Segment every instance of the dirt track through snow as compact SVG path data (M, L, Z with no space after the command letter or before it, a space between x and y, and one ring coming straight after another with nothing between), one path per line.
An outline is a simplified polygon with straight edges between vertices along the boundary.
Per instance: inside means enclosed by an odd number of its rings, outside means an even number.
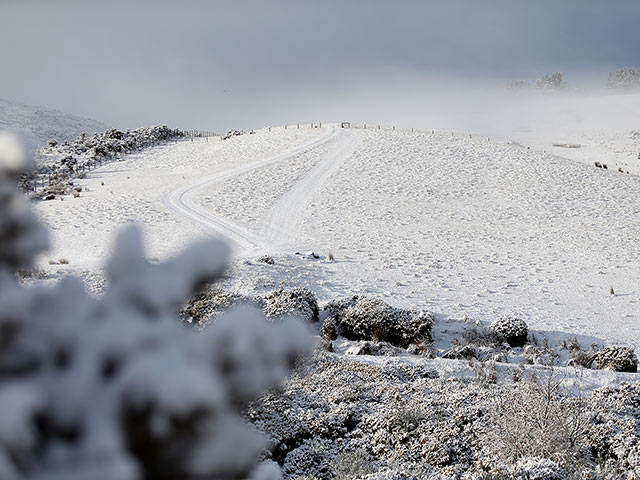
M247 230L233 222L218 215L199 203L195 197L202 191L232 178L281 161L312 149L325 143L340 133L336 126L329 126L326 133L319 138L285 152L238 167L209 176L194 183L181 187L165 195L164 202L167 207L177 213L201 224L208 229L225 237L233 243L236 255L248 255L265 246L271 238L261 237ZM335 163L335 159L331 158L331 164ZM286 218L284 223L288 224ZM300 193L304 194L304 189ZM283 215L287 214L286 210Z
M338 143L332 147L320 162L273 205L268 214L264 223L263 235L273 245L285 245L296 238L300 230L300 226L305 214L310 199L321 189L324 184L340 167L344 160L352 155L357 148L360 138L347 130L340 135Z

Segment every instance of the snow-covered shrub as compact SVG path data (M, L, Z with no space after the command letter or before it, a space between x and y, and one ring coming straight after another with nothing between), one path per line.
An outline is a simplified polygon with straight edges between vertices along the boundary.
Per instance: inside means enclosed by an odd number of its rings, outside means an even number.
M231 138L234 137L244 135L245 133L244 131L236 130L232 130L234 129L230 130L220 138L222 138L222 140L226 140Z
M37 172L39 177L47 177L48 186L39 192L41 199L50 194L61 195L69 193L69 189L60 185L68 183L70 179L82 174L85 170L93 168L121 154L141 150L145 148L185 136L185 132L165 126L153 126L124 131L112 129L90 136L82 135L74 140L50 144L42 149L37 154L44 159L48 159L47 164L42 166Z
M372 468L373 459L363 447L352 451L347 451L340 453L337 457L331 464L331 471L335 480L349 480L358 478L362 478L369 474L373 473L373 466Z
M493 348L501 347L504 341L502 337L494 332L491 328L473 326L470 328L466 328L459 343L465 345L469 344L478 346L489 347L495 347Z
M329 480L335 477L326 465L334 465L361 448L369 452L373 472L364 479L435 479L496 480L537 478L534 474L564 474L571 479L630 480L640 477L640 384L623 384L619 387L596 390L592 397L572 396L562 388L563 372L547 373L552 369L536 369L538 376L532 380L529 369L519 368L513 371L524 372L519 383L512 383L502 376L495 385L489 378L480 382L456 377L438 378L438 373L422 364L407 365L401 362L364 363L355 357L331 355L318 351L304 367L296 369L281 389L270 391L251 404L247 414L251 422L270 437L268 457L286 467L285 478ZM516 464L521 477L513 473Z
M555 90L557 91L566 89L566 84L561 73L556 72L544 76L537 80L535 85L537 89L550 91Z
M560 347L561 349L569 351L569 357L567 365L570 366L577 366L588 369L592 368L596 353L598 352L599 348L596 343L592 343L588 350L584 350L576 338L566 338L561 342Z
M637 372L638 360L632 348L624 346L605 346L601 351L595 352L594 356L595 364L597 369L610 369L622 372Z
M527 342L528 334L528 328L525 322L521 319L514 317L505 316L494 320L490 325L490 330L503 341L508 343L511 347L521 347Z
M511 391L504 392L485 417L486 423L484 454L489 458L494 458L496 464L507 465L531 457L550 460L563 464L564 471L576 471L589 464L590 452L587 442L587 433L591 424L586 402L583 398L567 396L562 390L562 378L552 370L541 376L533 377L529 382L513 384Z
M310 323L318 322L319 318L319 310L317 300L312 291L302 287L295 287L291 289L281 289L273 291L257 299L262 305L265 316L269 319L275 320L290 316L296 316Z
M471 344L465 345L453 345L450 349L446 351L442 354L442 358L449 359L466 359L468 360L473 359L477 359L482 361L491 357L491 353L487 356L484 351Z
M522 352L528 364L538 365L553 366L558 364L560 356L557 350L549 345L549 340L545 337L539 337L532 334L530 340L530 344L525 345Z
M238 293L229 291L212 284L204 286L197 291L182 308L179 312L179 316L183 319L198 326L203 326L212 320L220 316L233 307L241 305L258 305L252 299Z
M431 342L424 341L416 344L412 344L408 347L407 352L414 355L419 355L431 359L436 358L437 354L436 350Z
M514 478L525 480L564 480L568 478L566 470L555 461L543 458L528 457L518 460L509 472Z
M474 327L465 329L460 339L453 338L451 348L442 354L442 358L451 359L475 359L484 362L490 360L503 362L506 361L506 352L510 349L508 344L498 335L489 328L483 327Z
M271 256L267 255L263 255L259 257L258 257L256 261L256 262L261 263L272 265L276 264L275 263L274 259Z
M591 399L591 408L594 414L592 423L587 433L588 441L593 453L598 459L602 469L612 472L612 476L605 478L612 478L628 480L640 478L640 383L623 383L619 386L602 388L595 391Z
M364 341L355 343L348 348L345 352L346 355L362 355L385 356L395 356L398 352L398 348L386 342L378 342Z
M321 328L321 337L327 340L330 341L336 340L338 335L337 330L337 320L335 316L328 316L324 321Z
M609 74L607 85L608 88L618 90L633 90L640 89L640 70L635 68L622 68Z
M68 277L55 286L26 288L18 283L13 273L19 268L30 268L35 256L47 247L47 235L15 188L13 158L0 148L0 478L10 480L39 479L104 480L226 478L276 479L279 475L273 464L257 466L264 444L262 436L245 425L238 412L252 399L281 380L296 356L307 349L308 338L300 321L269 325L259 311L235 311L199 333L178 321L174 312L201 283L221 277L229 248L215 239L192 246L167 264L150 264L145 260L140 233L133 225L120 234L106 269L110 284L103 296L97 299L87 293L79 279Z
M328 316L323 327L323 335L330 339L336 335L340 335L350 340L368 340L383 341L406 349L409 345L432 341L431 332L435 318L430 312L406 310L393 307L379 299L367 297L354 296L350 298L336 300L328 303L325 308Z

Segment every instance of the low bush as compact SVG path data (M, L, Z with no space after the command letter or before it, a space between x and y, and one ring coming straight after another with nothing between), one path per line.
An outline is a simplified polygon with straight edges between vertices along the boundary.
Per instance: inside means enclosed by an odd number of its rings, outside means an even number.
M522 347L527 342L528 336L528 328L525 322L519 318L506 316L497 319L492 322L490 326L490 329L493 334L502 341L508 343L512 347Z
M223 289L214 284L209 284L200 288L178 312L179 317L188 322L201 327L209 323L223 314L230 309L242 305L247 305L258 306L251 298Z
M383 341L399 347L406 348L413 344L418 344L432 341L432 328L435 318L430 312L407 310L392 307L380 299L365 297L355 296L353 297L329 302L324 309L328 315L323 326L323 335L327 338L332 339L339 335L351 340L364 340Z
M302 287L297 287L290 289L280 289L271 292L258 298L257 301L262 305L265 315L268 319L277 320L290 316L298 317L309 323L316 323L319 319L319 309L316 297L310 290Z
M594 360L597 369L610 369L621 372L637 372L638 364L638 360L632 348L623 346L605 346L602 350L594 353Z

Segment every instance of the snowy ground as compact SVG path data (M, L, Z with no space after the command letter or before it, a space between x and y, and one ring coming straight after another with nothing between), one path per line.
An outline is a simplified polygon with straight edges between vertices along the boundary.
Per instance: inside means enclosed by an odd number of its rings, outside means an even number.
M151 259L163 259L198 236L221 233L233 242L239 259L234 266L236 287L247 290L264 290L281 286L308 285L322 301L354 293L380 296L393 305L425 308L436 313L442 326L449 319L491 320L503 314L520 314L533 329L590 336L640 347L640 194L639 177L593 168L587 155L582 164L512 142L459 133L380 129L346 129L324 124L322 128L273 128L223 141L199 139L154 148L100 168L76 183L86 188L79 197L40 203L35 208L54 232L53 250L40 264L49 272L77 272L94 279L108 252L115 232L129 219L143 223ZM276 266L251 263L259 254L274 254ZM312 250L321 255L320 260L294 254ZM575 142L581 139L562 137L552 141ZM69 260L69 265L48 265L60 259ZM333 252L337 262L326 261L327 252ZM586 154L586 148L569 152Z

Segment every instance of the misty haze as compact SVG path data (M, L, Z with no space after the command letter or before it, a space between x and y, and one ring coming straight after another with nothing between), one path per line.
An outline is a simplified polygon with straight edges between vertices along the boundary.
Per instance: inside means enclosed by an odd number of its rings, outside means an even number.
M640 8L638 1L552 0L260 1L0 1L0 480L274 480L279 479L640 480L640 389L637 352L640 345Z

